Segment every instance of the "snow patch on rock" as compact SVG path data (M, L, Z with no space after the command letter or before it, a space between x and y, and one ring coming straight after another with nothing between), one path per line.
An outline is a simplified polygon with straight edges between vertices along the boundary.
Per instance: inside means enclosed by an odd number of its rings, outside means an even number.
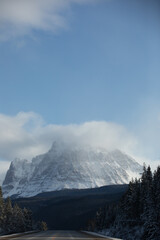
M32 161L16 159L12 162L2 185L4 197L15 195L18 197L29 197L34 196L42 192L54 191L64 189L82 189L100 187L105 185L122 184L126 184L133 178L142 172L142 166L137 163L134 159L119 150L109 151L103 148L93 148L89 146L83 147L74 146L70 147L62 143L54 142L50 150L46 153L33 158Z

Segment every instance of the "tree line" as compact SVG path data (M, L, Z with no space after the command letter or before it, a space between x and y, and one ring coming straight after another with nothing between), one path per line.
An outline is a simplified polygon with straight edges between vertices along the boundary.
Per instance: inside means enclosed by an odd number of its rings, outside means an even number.
M150 166L144 166L142 175L140 179L133 180L129 183L128 188L126 192L118 204L114 203L106 206L98 211L94 219L90 221L89 226L89 230L99 231L103 231L107 232L110 236L122 238L125 240L134 240L138 239L143 240L160 240L160 167L156 168L158 169L152 173Z
M23 209L18 206L16 202L13 207L12 204L10 197L9 199L9 197L5 200L3 197L2 193L2 189L0 186L0 233L3 234L15 233L20 232L24 232L31 231L36 229L43 230L47 230L47 225L46 223L42 221L43 222L34 223L33 220L32 216L32 212L30 209L24 208Z

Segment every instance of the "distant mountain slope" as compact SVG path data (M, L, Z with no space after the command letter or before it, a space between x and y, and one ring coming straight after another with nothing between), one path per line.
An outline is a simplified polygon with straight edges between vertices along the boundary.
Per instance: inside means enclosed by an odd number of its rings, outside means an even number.
M43 193L37 195L37 196L29 198L22 198L14 199L14 202L17 202L19 206L24 207L30 208L33 212L33 216L36 221L42 220L46 221L49 228L51 229L55 229L59 230L64 229L77 230L84 229L87 227L89 220L93 219L98 209L105 206L108 204L119 201L121 197L127 189L128 185L114 185L112 186L106 186L92 189L74 190L69 189L65 190Z
M142 171L142 167L132 158L118 150L116 150L109 152L107 150L100 148L82 147L84 148L76 147L69 147L63 144L55 142L50 150L46 153L33 158L31 162L24 160L14 160L11 164L3 184L3 192L5 197L15 195L18 197L28 197L37 195L38 193L65 189L78 189L93 188L107 185L120 184L124 184L128 183L130 179Z

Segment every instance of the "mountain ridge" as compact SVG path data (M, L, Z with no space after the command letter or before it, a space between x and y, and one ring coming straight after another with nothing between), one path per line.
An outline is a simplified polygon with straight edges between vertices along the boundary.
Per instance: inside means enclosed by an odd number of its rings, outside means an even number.
M119 150L108 151L103 148L95 148L88 146L83 147L81 146L77 146L69 147L68 145L54 142L51 148L47 153L39 155L33 158L32 161L16 159L12 162L4 180L2 188L5 197L15 195L15 194L19 197L29 197L34 196L42 192L46 192L64 189L82 189L99 187L107 185L120 184L126 184L130 181L132 177L136 177L142 170L142 166L138 164L135 160Z

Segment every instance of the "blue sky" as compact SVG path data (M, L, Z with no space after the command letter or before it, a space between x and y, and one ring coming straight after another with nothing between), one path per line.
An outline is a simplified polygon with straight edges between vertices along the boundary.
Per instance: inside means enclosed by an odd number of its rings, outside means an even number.
M42 115L47 122L60 124L77 123L93 120L108 120L127 124L128 121L132 121L133 115L133 111L136 111L138 104L146 98L159 98L160 48L159 40L160 38L160 23L159 10L154 5L154 1L120 1L116 0L108 1L100 1L96 3L81 6L77 5L72 5L72 15L66 18L69 30L58 29L56 34L39 30L31 29L35 39L29 36L22 36L0 43L0 62L1 88L0 92L1 112L8 114L15 114L20 111L35 111Z
M97 0L89 0L85 1L75 0L58 0L36 1L33 7L33 2L24 0L20 4L19 0L13 0L11 5L9 0L1 0L0 23L0 113L6 116L15 116L20 112L33 112L39 114L47 124L67 125L72 124L81 124L85 122L98 121L114 122L125 127L135 135L139 133L141 140L148 138L148 145L157 143L157 137L153 135L151 143L150 137L151 133L159 131L160 111L159 112L160 98L159 90L160 86L160 4L158 0ZM158 146L150 152L157 152L153 158L159 158ZM148 152L148 158L153 155ZM148 129L147 134L142 135Z

